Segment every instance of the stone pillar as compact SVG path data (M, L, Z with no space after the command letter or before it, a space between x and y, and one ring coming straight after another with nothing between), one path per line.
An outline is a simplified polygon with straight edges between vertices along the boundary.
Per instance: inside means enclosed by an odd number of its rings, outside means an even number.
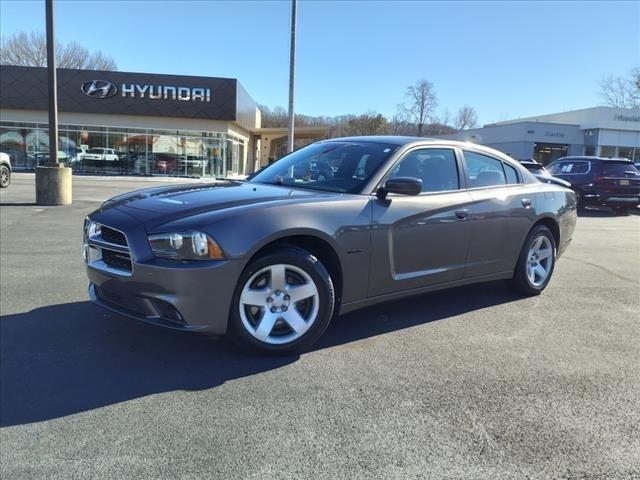
M36 204L44 206L69 205L72 203L72 169L67 167L50 165L37 166L35 175L36 183Z

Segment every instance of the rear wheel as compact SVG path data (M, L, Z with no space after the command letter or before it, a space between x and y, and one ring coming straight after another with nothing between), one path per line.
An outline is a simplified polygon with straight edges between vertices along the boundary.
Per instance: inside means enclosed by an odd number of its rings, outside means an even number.
M583 195L581 191L576 189L577 190L574 190L576 197L577 210L581 211L585 210L584 199Z
M10 169L5 165L1 165L3 166L0 166L0 188L5 188L9 186L11 181L11 173Z
M556 247L554 237L548 228L543 225L537 225L531 230L524 243L520 254L513 278L508 281L509 286L515 291L528 295L538 295L546 288L552 276L555 264L556 252Z
M294 247L281 247L267 253L251 263L242 274L236 287L231 308L229 332L234 341L242 347L255 351L283 354L296 353L306 350L324 333L333 315L335 298L332 280L324 266L314 257L304 250Z
M614 213L621 216L627 214L630 209L628 206L624 205L613 205L611 207Z

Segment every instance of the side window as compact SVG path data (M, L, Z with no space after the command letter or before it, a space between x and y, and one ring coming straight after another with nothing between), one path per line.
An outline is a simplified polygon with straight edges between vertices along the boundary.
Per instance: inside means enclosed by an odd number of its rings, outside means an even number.
M589 162L583 161L579 162L575 162L573 165L573 169L572 173L584 174L588 172L589 170Z
M558 174L562 171L561 170L563 164L562 162L560 163L556 163L548 167L548 171L552 174Z
M556 164L551 172L553 174L584 174L589 172L590 163L586 161L568 161L566 162L561 162L560 164Z
M484 155L469 151L464 151L465 162L467 167L468 183L470 188L505 185L507 183L501 161L497 159Z
M459 190L459 179L456 158L453 150L447 149L429 149L416 150L408 153L392 171L389 177L413 177L421 179L423 183L422 192L433 192Z
M519 180L518 175L516 169L509 165L505 163L504 164L504 168L506 175L508 184L518 184Z

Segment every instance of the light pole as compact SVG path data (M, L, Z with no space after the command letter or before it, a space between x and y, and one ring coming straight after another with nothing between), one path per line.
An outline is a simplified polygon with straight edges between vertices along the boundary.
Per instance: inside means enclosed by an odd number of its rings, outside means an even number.
M71 168L63 167L58 160L57 73L56 69L54 23L54 7L53 0L45 0L46 18L47 60L49 136L49 159L45 165L37 166L35 178L36 188L36 205L67 205L72 203L72 175Z
M57 82L55 50L54 35L54 17L53 0L45 0L46 16L46 36L47 58L48 96L48 116L49 122L48 126L49 134L49 162L50 166L59 166L58 155L58 123L57 100Z
M295 67L296 28L296 12L297 0L292 0L291 21L290 61L289 80L289 97L288 120L288 152L292 152L294 148L294 125L295 121L294 104Z

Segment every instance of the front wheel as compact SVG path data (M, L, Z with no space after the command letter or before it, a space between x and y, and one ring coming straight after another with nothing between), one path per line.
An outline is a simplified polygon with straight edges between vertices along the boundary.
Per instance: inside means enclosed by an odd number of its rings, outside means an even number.
M298 353L308 349L324 332L329 324L334 312L335 297L332 279L323 265L314 257L303 249L288 246L275 249L250 263L241 276L236 287L231 307L229 332L233 340L242 347L255 351L283 354Z
M0 166L0 188L5 188L9 186L11 181L11 173L10 169L5 165L1 165L3 166Z
M532 296L540 294L547 286L552 276L555 264L556 254L556 246L554 237L548 228L543 225L538 225L531 230L524 243L517 263L513 278L508 281L509 286L516 292Z

